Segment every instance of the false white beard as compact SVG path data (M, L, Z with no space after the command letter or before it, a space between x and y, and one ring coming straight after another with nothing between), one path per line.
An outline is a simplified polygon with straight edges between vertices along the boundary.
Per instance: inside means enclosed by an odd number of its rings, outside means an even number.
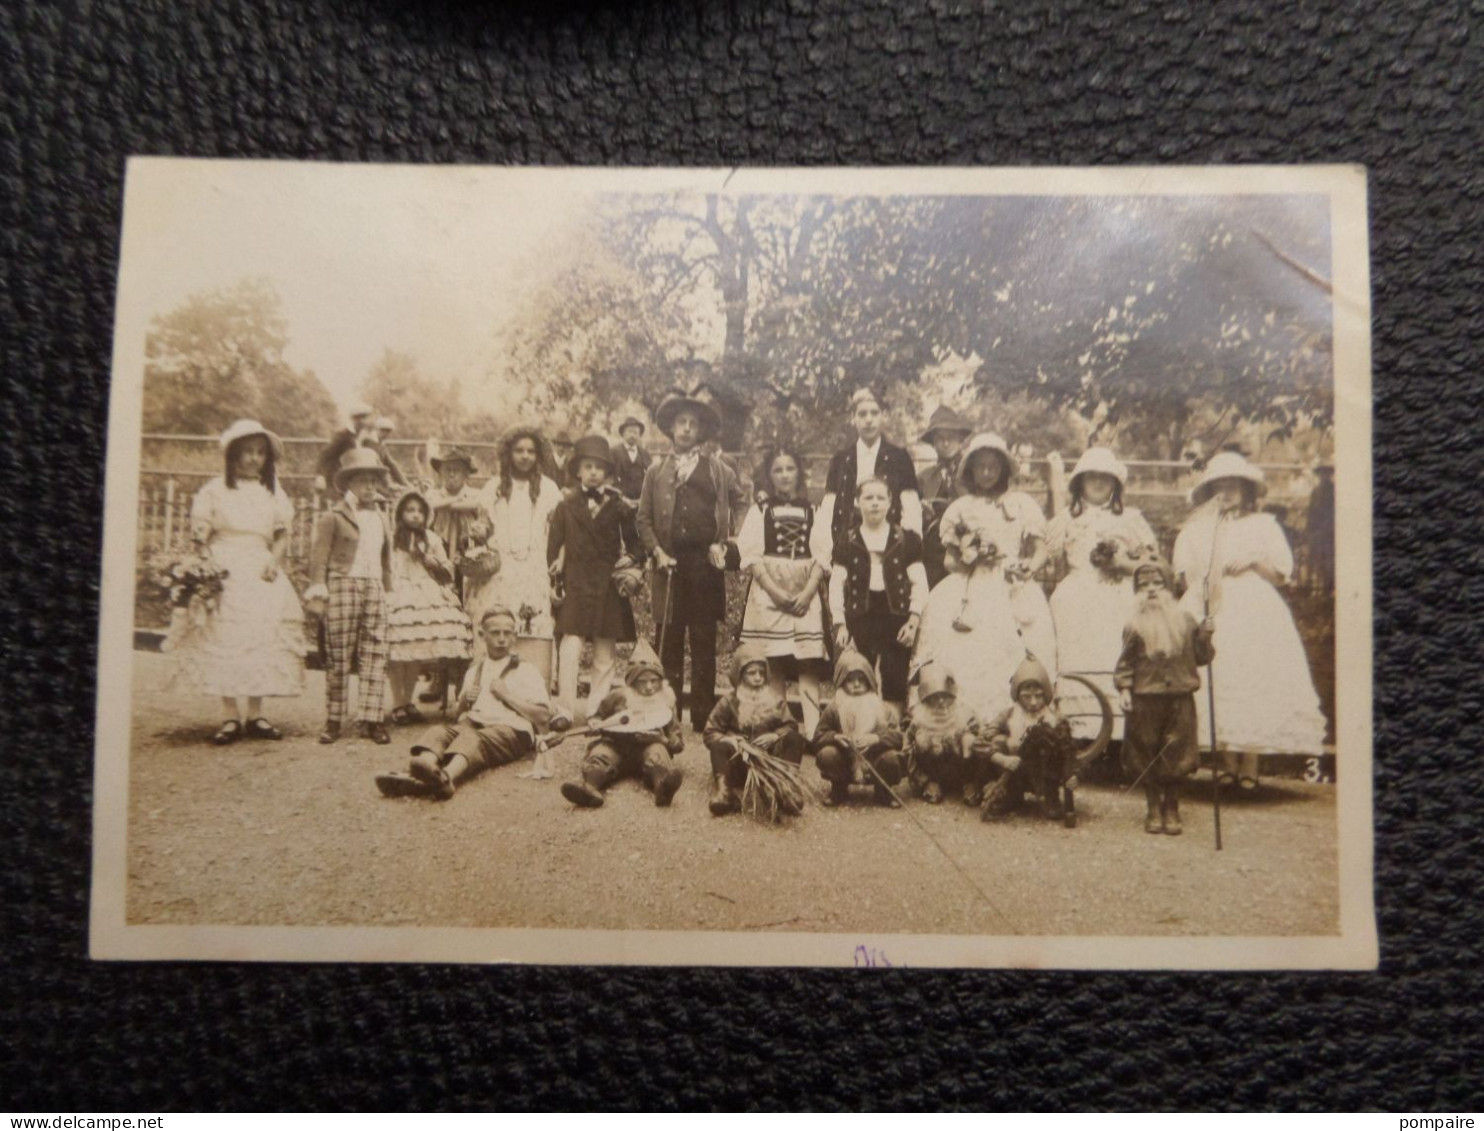
M750 730L759 728L779 718L782 713L779 697L774 689L765 685L759 688L752 688L741 686L736 689L739 723L745 729Z
M1186 632L1186 614L1169 591L1162 589L1151 597L1141 597L1129 625L1143 641L1146 654L1150 659L1161 660L1170 658L1181 652Z
M964 722L956 706L941 715L923 706L913 721L913 742L920 752L930 754L953 753L958 751L958 743L965 729Z
M840 718L842 733L853 740L864 735L875 733L879 735L883 722L884 711L882 698L876 692L866 692L859 695L838 694L834 702Z

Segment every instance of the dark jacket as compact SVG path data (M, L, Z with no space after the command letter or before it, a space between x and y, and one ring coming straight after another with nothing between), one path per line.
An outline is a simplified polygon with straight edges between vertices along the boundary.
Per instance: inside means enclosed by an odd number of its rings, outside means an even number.
M595 515L590 513L586 497L579 491L565 497L552 513L547 552L548 562L554 562L565 549L563 573L566 593L554 620L557 633L608 638L626 642L635 640L634 618L628 600L619 593L613 582L613 572L620 558L626 554L638 559L639 543L630 508L624 504L616 489L606 486L604 502Z
M735 690L716 702L708 719L703 734L703 741L709 751L733 751L731 739L740 738L753 741L767 734L779 738L798 731L798 726L780 699L778 712L767 715L748 726L743 726L740 720L737 694Z
M309 586L326 585L333 578L346 577L353 564L361 531L352 508L342 499L318 516L310 558L308 580ZM377 509L375 513L383 525L384 535L381 556L382 585L389 590L392 584L392 530L385 514Z
M645 553L652 555L657 547L673 555L672 533L676 495L676 466L674 454L669 454L651 464L645 476L637 514L637 531ZM717 540L724 543L733 535L746 505L746 497L736 475L718 456L703 453L700 458L706 462L716 490ZM667 609L668 572L652 571L651 606L656 609Z
M637 459L630 460L628 451L622 443L612 444L612 456L615 468L614 482L624 497L632 502L637 502L641 495L645 474L652 461L650 453L641 444L637 449Z
M815 735L810 745L811 751L816 753L825 746L848 748L837 707L832 702L823 709ZM883 702L880 721L876 732L881 742L872 750L881 751L903 749L903 737L896 708Z
M933 587L947 575L940 523L948 504L958 496L958 473L965 453L961 452L945 464L941 462L924 472L919 482L923 509L924 541L923 552L929 587Z
M911 564L922 561L922 541L914 532L891 525L882 563L888 607L894 615L908 615L911 611L912 586L907 571ZM845 614L847 618L865 615L869 608L870 552L863 543L858 528L852 528L843 540L837 539L832 559L834 566L845 569Z
M854 501L857 479L857 443L851 442L848 447L833 453L827 474L825 494L835 494L834 511L830 518L832 540L838 544L846 533L858 522ZM900 524L902 515L901 496L904 491L919 491L914 462L906 450L891 444L883 437L877 452L876 467L873 473L886 481L891 492L891 502L886 521L892 524Z
M1132 625L1125 627L1122 650L1115 669L1114 684L1120 690L1131 690L1134 695L1172 695L1193 693L1201 687L1199 668L1212 662L1215 652L1211 634L1202 630L1190 613L1180 610L1186 629L1179 650L1172 656L1158 660L1148 656L1144 642Z

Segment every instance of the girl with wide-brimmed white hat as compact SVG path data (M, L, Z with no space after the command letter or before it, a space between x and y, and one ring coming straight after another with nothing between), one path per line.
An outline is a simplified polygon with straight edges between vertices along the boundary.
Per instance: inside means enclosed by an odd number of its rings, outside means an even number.
M990 719L1010 705L1009 688L1014 671L1028 655L1038 660L1054 678L1058 663L1056 634L1045 595L1034 575L1045 562L1045 516L1038 503L1027 494L1010 489L1018 465L1002 437L983 432L969 440L959 467L959 496L946 508L940 526L948 574L932 591L924 608L913 664L914 671L933 659L941 662L957 681L960 699L977 718Z
M1303 644L1287 604L1278 590L1293 573L1293 554L1275 516L1257 510L1257 500L1265 491L1263 472L1237 453L1224 451L1211 459L1189 497L1197 508L1185 522L1174 548L1173 567L1187 588L1181 604L1200 621L1208 604L1220 649L1212 670L1218 742L1225 769L1247 786L1256 785L1259 753L1276 752L1315 755L1322 753L1325 725ZM1208 741L1210 725L1207 695L1197 695L1202 740Z
M1139 561L1153 560L1158 550L1155 535L1139 510L1124 503L1127 468L1108 447L1092 447L1080 457L1069 480L1070 504L1047 524L1047 551L1051 560L1065 562L1066 571L1050 598L1061 673L1075 673L1093 680L1116 703L1112 674L1121 649L1123 628L1133 610L1136 599L1129 578ZM1076 682L1063 679L1057 693L1061 709L1078 738L1094 738L1102 721L1100 707L1092 692ZM1122 738L1122 717L1115 719L1114 738Z
M238 420L221 434L224 474L205 483L192 500L192 538L224 573L221 594L203 623L174 634L169 642L177 660L177 680L203 693L221 697L226 719L212 740L221 746L243 738L278 739L281 732L262 715L262 698L298 696L302 691L305 651L302 607L282 566L295 509L276 477L283 450L280 439L255 420Z

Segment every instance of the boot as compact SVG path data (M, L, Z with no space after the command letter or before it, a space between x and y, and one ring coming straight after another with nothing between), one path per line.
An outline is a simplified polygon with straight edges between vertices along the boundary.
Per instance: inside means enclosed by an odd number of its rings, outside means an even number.
M427 794L436 800L447 801L455 795L454 783L447 773L439 764L436 757L429 750L421 750L411 758L409 766L410 775L426 786Z
M1162 807L1164 831L1167 835L1177 836L1182 834L1183 830L1179 810L1178 785L1171 784L1165 787Z
M718 817L738 812L740 808L740 800L735 790L727 780L724 774L714 774L712 791L708 806L712 815Z
M576 806L587 808L598 808L604 805L604 793L586 781L574 781L564 783L560 788L563 797Z
M849 782L836 780L830 783L829 791L822 801L823 805L827 807L836 807L849 801Z
M1147 808L1144 829L1146 833L1155 834L1160 834L1164 832L1164 819L1162 811L1162 792L1159 786L1146 785L1146 800Z
M683 771L678 767L673 765L655 774L653 786L654 792L654 802L657 807L668 807L671 803L683 780Z

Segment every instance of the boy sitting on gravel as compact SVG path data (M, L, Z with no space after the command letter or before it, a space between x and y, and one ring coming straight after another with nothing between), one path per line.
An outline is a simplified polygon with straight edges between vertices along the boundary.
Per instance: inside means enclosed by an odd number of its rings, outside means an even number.
M511 650L516 642L516 615L501 605L484 611L479 630L487 653L473 661L465 676L457 707L457 725L438 724L428 729L411 748L410 772L377 775L375 784L386 797L424 796L443 801L453 797L457 785L490 768L514 762L534 752L536 731L546 726L552 714L545 680L534 665L523 663Z
M588 722L588 731L596 733L580 766L580 779L562 784L561 793L571 804L586 808L602 807L607 788L623 777L638 777L653 793L656 807L669 806L683 779L683 771L672 760L685 748L676 711L676 696L665 681L659 660L652 648L642 639L635 645L623 686L605 696Z

